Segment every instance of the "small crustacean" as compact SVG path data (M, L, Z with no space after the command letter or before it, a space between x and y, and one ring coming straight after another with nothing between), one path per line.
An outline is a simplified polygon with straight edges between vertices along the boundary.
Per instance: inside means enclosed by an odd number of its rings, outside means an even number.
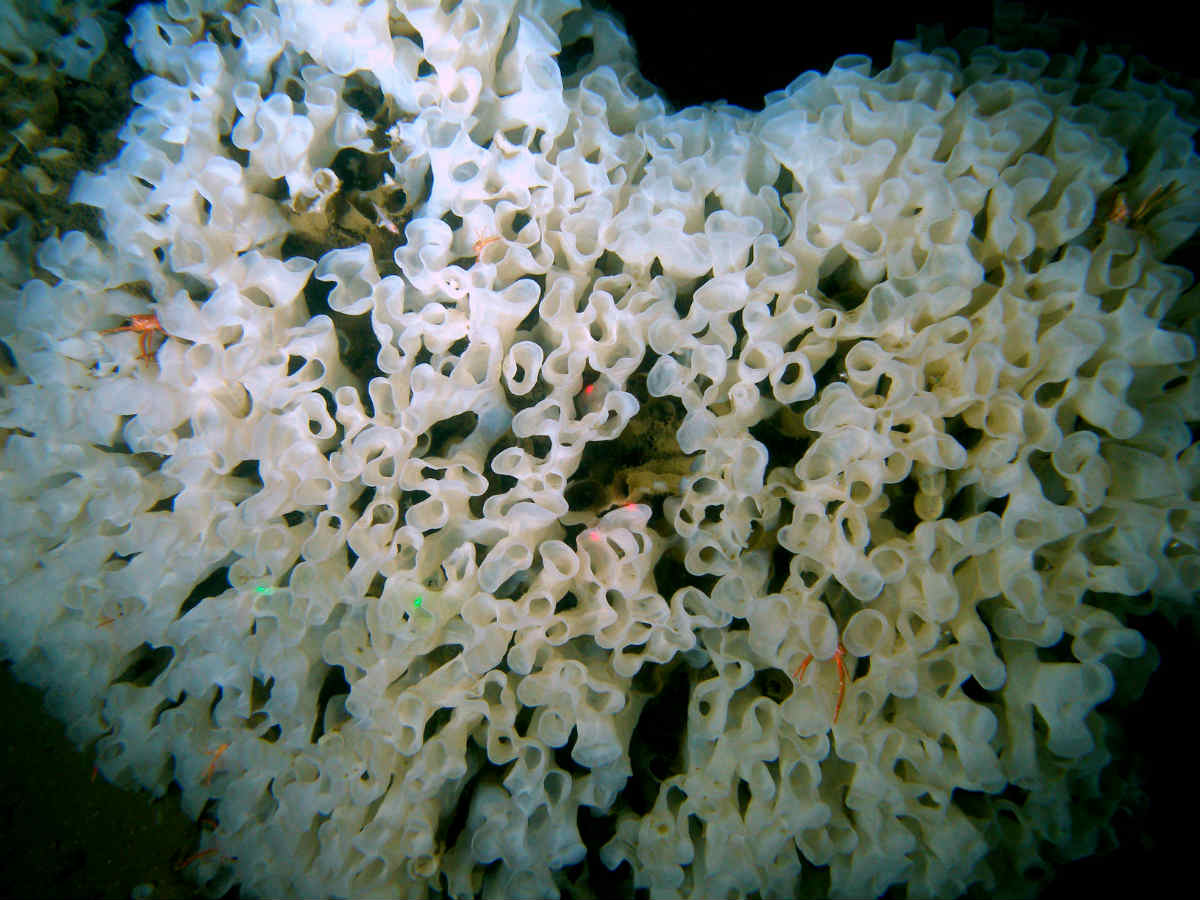
M131 315L129 324L101 331L100 334L105 334L129 331L138 333L140 352L138 359L151 359L150 342L152 335L156 332L166 334L159 322L155 313Z
M222 756L230 747L230 743L222 743L211 755L211 760L205 771L203 778L204 784L209 784L214 773L218 762Z
M236 862L239 857L233 856L227 856L221 853L219 848L214 846L203 850L198 851L184 857L175 863L173 867L175 871L181 871L193 863L199 860L216 855L224 862Z
M474 255L478 258L485 247L494 242L501 240L501 236L493 234L488 236L481 237L474 243L473 247Z
M1124 192L1117 192L1112 208L1108 216L1108 221L1117 224L1128 225L1135 228L1164 207L1179 192L1180 186L1173 180L1165 185L1161 185L1154 190L1133 209L1129 207Z
M837 666L839 687L833 722L836 724L844 698L846 678L846 672L844 660L846 650L839 641L833 658ZM798 682L802 679L809 665L815 657L810 653L804 659L792 677Z

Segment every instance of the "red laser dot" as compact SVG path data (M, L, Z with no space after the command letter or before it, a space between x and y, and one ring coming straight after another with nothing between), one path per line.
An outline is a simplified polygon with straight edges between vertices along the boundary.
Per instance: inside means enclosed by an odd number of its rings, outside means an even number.
M587 385L584 389L584 394L588 394L592 393L594 389L594 385Z
M592 540L597 541L601 539L601 536L599 532L594 530L589 532L589 536Z

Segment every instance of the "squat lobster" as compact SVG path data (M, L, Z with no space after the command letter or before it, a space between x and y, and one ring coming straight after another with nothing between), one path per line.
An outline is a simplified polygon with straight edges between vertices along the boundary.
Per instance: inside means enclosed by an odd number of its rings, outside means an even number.
M844 698L845 690L846 672L844 658L847 650L839 643L833 657L837 667L839 688L833 721L836 724ZM813 661L814 657L810 652L804 659L792 677L798 682L803 678L808 666Z
M98 332L102 334L130 331L139 333L139 344L140 352L138 359L149 359L153 356L150 351L150 339L155 332L166 334L158 320L155 313L131 315L129 324Z

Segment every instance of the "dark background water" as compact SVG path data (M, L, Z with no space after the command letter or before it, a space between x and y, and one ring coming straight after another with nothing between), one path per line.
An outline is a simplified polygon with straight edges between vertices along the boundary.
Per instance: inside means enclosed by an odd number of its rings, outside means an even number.
M595 5L615 11L624 21L637 46L642 73L679 107L723 99L751 110L761 109L763 93L782 89L804 70L826 71L839 56L865 53L878 64L889 62L894 41L914 39L917 25L943 26L948 37L970 27L991 27L993 16L992 3L918 0L911 2L880 2L876 0L827 0L823 2L758 2L751 0L729 4L742 15L717 16L710 5L679 0L603 0ZM1093 46L1107 44L1126 57L1140 52L1167 69L1196 76L1200 71L1200 45L1186 5L1159 0L1128 0L1109 5L1090 2L1024 3L1022 16L1028 23L1046 19L1061 49L1072 49L1082 40Z

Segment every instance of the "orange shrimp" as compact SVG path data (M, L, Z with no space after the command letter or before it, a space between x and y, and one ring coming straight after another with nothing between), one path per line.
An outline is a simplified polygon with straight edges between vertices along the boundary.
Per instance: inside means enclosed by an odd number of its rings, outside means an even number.
M489 235L491 236L482 237L475 242L473 248L475 256L478 258L484 248L494 242L499 241L502 239L500 235Z
M218 761L221 757L230 747L230 743L222 743L212 755L212 758L204 774L203 781L205 784L209 784L213 775Z
M211 847L210 848L193 853L175 864L174 869L179 871L185 868L193 862L197 860L211 855L217 852L217 848Z
M834 657L838 672L839 688L833 721L836 724L844 698L846 679L846 672L844 660L846 651L839 641ZM813 654L809 653L805 658L794 674L794 679L798 681L802 679L807 668L814 658Z
M1108 221L1123 225L1128 223L1130 227L1136 227L1159 211L1174 199L1180 191L1178 183L1173 180L1167 184L1159 186L1137 205L1136 209L1129 208L1124 192L1118 192L1114 200L1112 209L1108 216Z

